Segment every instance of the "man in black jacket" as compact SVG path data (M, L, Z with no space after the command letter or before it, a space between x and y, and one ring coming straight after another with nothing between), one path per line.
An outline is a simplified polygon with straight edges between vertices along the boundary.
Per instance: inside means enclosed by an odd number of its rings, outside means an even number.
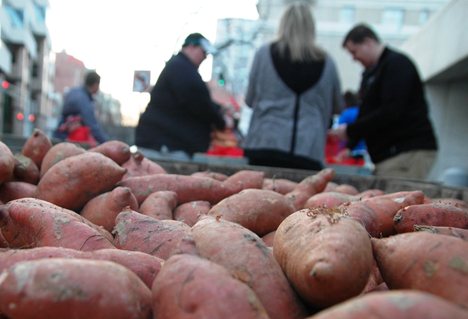
M214 48L204 36L198 33L193 33L186 38L180 52L167 62L151 92L150 102L140 118L136 129L135 144L140 148L166 153L186 154L188 158L197 152L204 152L208 150L210 142L210 135L213 129L224 129L225 125L224 119L220 106L214 103L211 99L208 88L198 72L198 68L209 53L213 53Z
M435 159L437 147L437 143L433 128L428 113L428 107L425 96L424 88L416 68L412 61L406 56L383 45L373 30L368 25L360 24L349 31L343 42L343 47L352 55L353 59L361 63L365 69L362 76L360 91L361 104L358 119L353 124L343 125L331 132L348 141L348 148L354 147L361 138L365 139L370 157L375 165L375 175L400 177L418 179L426 179Z

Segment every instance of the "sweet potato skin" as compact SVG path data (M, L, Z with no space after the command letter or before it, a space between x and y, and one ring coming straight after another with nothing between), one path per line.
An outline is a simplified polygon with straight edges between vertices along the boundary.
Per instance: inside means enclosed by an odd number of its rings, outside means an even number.
M13 176L15 164L15 159L13 154L7 145L0 141L0 185L5 182L11 180Z
M210 216L206 216L198 221L192 228L192 232L198 252L201 256L221 265L228 269L232 276L247 284L256 294L272 319L304 318L307 313L302 303L291 287L283 272L271 253L270 250L256 234L241 225L221 219L217 219Z
M287 179L265 178L263 184L262 189L271 190L279 193L284 195L294 190L298 183Z
M74 210L80 210L90 199L115 187L125 173L125 169L121 167L108 157L96 152L85 152L85 153L66 158L52 166L44 175L38 183L35 197L44 200L48 201L61 207Z
M21 153L26 156L32 159L39 169L40 168L45 154L49 151L52 146L52 142L48 137L41 129L35 128L32 134L28 138L22 148Z
M108 140L88 150L94 152L98 152L106 156L115 161L118 165L122 165L130 159L131 155L130 148L128 144L124 142L117 140Z
M39 180L40 176L40 172L38 167L33 161L33 160L28 157L18 153L14 155L15 159L14 176L14 180L21 181L33 184L37 184Z
M147 158L140 152L135 153L131 154L130 158L124 163L120 165L127 170L125 174L121 180L124 180L130 177L134 177L150 175L155 174L164 174L166 173L165 169L155 162Z
M114 243L117 248L134 251L140 251L160 258L165 260L175 254L187 253L188 254L198 254L190 231L190 227L182 222L171 220L160 220L126 209L119 214L116 219L116 225L113 232L115 234Z
M377 292L359 296L324 310L306 319L357 319L368 318L391 319L405 319L420 318L431 319L448 318L459 319L466 318L468 313L456 305L434 295L416 290L398 290L392 291Z
M113 262L92 260L52 258L21 262L13 266L3 273L0 282L0 311L10 318L40 318L103 318L148 319L151 314L151 292L137 276L126 268Z
M366 230L360 223L348 217L338 210L322 208L312 210L306 209L295 212L286 218L280 225L276 231L273 244L273 254L293 286L303 299L311 306L319 309L331 306L357 295L363 290L368 280L374 260L373 260L371 243Z
M398 211L393 220L395 230L399 233L409 232L413 231L415 225L440 226L454 227L459 228L468 229L468 209L461 208L453 205L434 202L425 204L407 206Z
M185 223L190 226L192 226L203 216L207 215L211 208L211 204L207 201L194 201L190 202L184 203L175 208L173 214L175 220L181 221Z
M87 152L84 148L73 143L67 142L61 142L52 146L49 150L45 155L42 162L40 169L40 175L41 177L54 165L60 161L71 156L77 155Z
M193 255L182 254L170 257L164 264L152 287L154 316L158 318L222 318L265 319L269 318L264 308L253 291L245 284L233 278L225 268L206 259Z
M436 234L447 235L459 238L468 241L468 229L456 228L454 227L436 226L414 225L414 231L424 231Z
M218 217L229 221L237 223L256 233L258 236L262 236L276 229L285 218L294 212L295 208L291 202L286 199L283 195L273 191L260 189L246 189L238 193L230 196L224 199L212 207L208 214L214 217Z
M140 206L138 211L142 214L152 217L159 220L173 220L173 211L177 205L177 194L172 191L159 191L151 194L142 202Z
M18 181L10 181L0 185L0 201L6 203L9 201L22 198L34 196L37 186L26 182Z
M8 249L0 250L0 273L4 270L20 262L48 258L74 258L113 261L127 268L136 274L145 284L150 290L154 279L160 270L163 260L151 255L135 251L129 251L117 249L102 249L94 251L82 251L74 249L61 247L39 247L27 249Z
M91 223L74 212L60 207L45 201L33 198L21 198L23 199L14 200L0 206L0 229L5 239L11 248L25 248L47 246L55 246L66 247L81 250L92 250L110 248L115 248L112 242L112 236L106 231Z
M415 289L425 291L441 297L458 304L464 308L468 308L468 291L466 287L468 283L468 273L466 265L468 265L468 242L449 236L443 236L426 232L410 232L379 239L373 238L372 242L374 255L383 278L390 289Z
M112 191L106 192L95 197L88 201L80 212L80 215L97 225L102 227L111 233L115 225L115 221L116 217L121 211L127 207L134 210L138 210L138 204L136 199L129 188L123 187L115 187Z

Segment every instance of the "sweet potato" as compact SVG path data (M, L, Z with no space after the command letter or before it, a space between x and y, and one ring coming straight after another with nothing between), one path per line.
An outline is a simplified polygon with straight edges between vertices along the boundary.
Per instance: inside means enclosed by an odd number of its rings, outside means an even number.
M354 186L347 184L340 184L335 187L334 191L340 193L351 195L358 195L359 193L359 191Z
M28 157L18 153L19 154L14 154L15 159L14 176L14 180L26 182L32 184L37 184L40 177L40 173L39 169L32 159Z
M233 278L225 268L215 263L197 256L184 254L170 257L165 263L154 282L152 290L154 315L155 318L216 318L269 319L267 313L255 294L247 285L238 280Z
M430 226L418 225L414 225L414 231L424 231L436 234L447 235L459 238L468 241L468 229L464 229L452 227L438 226Z
M394 217L394 228L399 233L414 231L414 225L439 226L455 227L459 228L468 229L468 209L459 208L459 207L447 204L434 202L434 203L407 206L398 211Z
M208 214L214 217L220 218L237 223L256 233L258 236L262 236L270 232L275 230L284 219L295 211L293 204L283 195L273 191L260 189L246 189L238 193L224 199L212 207Z
M354 195L347 194L339 192L333 191L325 192L316 194L310 197L304 204L304 208L310 208L310 209L322 207L335 208L339 206L344 203L360 200L360 198Z
M274 238L276 231L276 230L262 236L262 239L267 246L269 247L273 247Z
M89 200L98 195L113 189L118 181L120 181L126 170L107 157L97 152L87 152L66 158L52 166L44 175L38 183L35 197L48 201L61 207L76 210L81 209Z
M360 223L345 215L338 209L317 208L313 210L306 209L295 212L286 218L280 225L276 231L273 246L273 254L291 283L300 296L311 306L318 308L323 308L331 306L357 295L363 290L368 280L372 267L373 261L371 242L365 229Z
M197 252L190 230L189 226L182 222L171 220L158 220L148 216L143 215L132 210L126 209L119 214L116 219L116 225L113 232L115 235L114 243L117 248L134 251L140 251L160 258L166 260L172 255L181 253L196 254Z
M436 198L430 200L431 203L446 204L458 207L458 208L467 209L468 209L468 202L465 201L460 199L452 198Z
M241 225L221 219L217 219L210 216L206 216L198 221L192 228L193 237L200 255L227 268L232 276L247 284L256 294L272 319L305 318L305 310L300 300L291 287L280 267L272 255L269 249L257 235Z
M60 161L71 156L82 154L86 152L84 148L76 144L68 142L61 142L52 146L49 150L45 155L43 159L42 164L40 168L40 175L41 177L54 165Z
M362 199L364 199L377 196L384 195L385 193L385 192L379 189L369 189L359 193L360 194L356 195Z
M120 165L128 171L125 174L122 179L126 179L130 177L144 176L154 174L166 173L165 169L155 162L147 158L140 152L136 152L130 156L130 158L124 163Z
M294 190L298 183L287 179L275 178L264 178L262 189L271 190L279 193L284 195Z
M207 201L214 204L229 196L239 192L244 188L260 188L263 183L262 173L253 171L239 171L231 176L223 182L207 177L200 177L176 174L156 174L134 177L130 177L121 181L118 185L129 187L132 191L140 204L152 193L159 191L174 191L177 195L178 204L200 200ZM246 178L251 178L251 180L243 180Z
M89 149L89 151L98 152L108 157L116 162L117 164L122 165L130 159L131 155L130 148L128 144L124 142L117 140L109 140Z
M191 201L193 202L188 202L180 205L175 208L173 214L175 220L181 221L185 223L190 226L192 226L199 220L201 216L206 216L211 208L211 204L207 201Z
M372 197L364 200L345 203L339 206L341 209L345 209L349 216L362 223L372 237L379 237L391 235L395 233L393 218L400 209L409 205L420 204L424 201L424 194L420 191L408 191L406 192L399 192Z
M14 170L15 164L15 159L13 154L7 145L0 141L0 185L6 181L10 181L13 177Z
M191 176L206 177L212 178L221 182L227 179L229 176L225 174L216 172L208 171L199 171L191 174Z
M432 294L414 290L397 290L395 291L386 291L373 293L359 296L324 310L306 319L360 319L367 318L390 319L411 319L415 318L434 319L446 318L457 319L467 318L468 313L458 306Z
M113 261L127 268L136 274L145 284L150 290L155 277L160 270L163 260L154 256L140 252L134 251L129 251L117 249L102 249L94 251L83 251L61 247L38 247L27 249L8 249L0 250L0 273L4 270L19 262L47 258L75 258Z
M449 236L442 236L425 232L411 232L380 239L372 239L374 255L383 278L390 289L413 289L425 291L444 298L468 309L468 292L466 288L468 284L468 242Z
M21 153L26 156L32 159L39 169L40 169L43 159L45 155L50 149L52 147L52 143L48 136L41 129L35 128L32 134L28 138L22 148Z
M116 217L124 208L128 207L134 210L138 210L138 204L136 199L129 188L123 187L115 187L112 191L106 192L95 197L88 201L80 212L80 215L95 224L102 227L111 233L115 225L115 221Z
M91 223L79 215L71 211L62 208L45 201L33 198L25 198L14 200L0 206L0 230L11 248L22 248L48 246L55 246L71 248L81 250L92 250L108 248L115 248L111 241L111 235L106 231Z
M177 194L172 191L159 191L149 195L141 204L138 211L142 214L152 217L159 220L173 220L173 211L177 205Z
M302 209L308 198L318 193L322 192L325 188L328 182L332 180L335 174L334 169L326 168L311 176L305 178L296 186L294 190L290 192L285 195L293 204L296 210Z
M37 186L33 184L28 183L19 181L10 181L0 185L0 201L5 203L11 200L23 198L27 197L31 197L35 194Z
M146 319L151 317L151 291L133 272L118 264L111 261L75 259L52 258L21 262L16 264L2 273L0 284L0 311L10 318L48 318L105 318Z
M9 246L8 242L6 240L3 236L0 228L0 248L8 248ZM1 202L0 204L1 206ZM1 316L1 312L0 314Z

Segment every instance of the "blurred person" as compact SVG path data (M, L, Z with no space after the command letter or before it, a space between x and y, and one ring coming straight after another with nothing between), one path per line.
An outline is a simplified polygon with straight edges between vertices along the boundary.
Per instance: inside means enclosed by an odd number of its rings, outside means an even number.
M333 114L340 113L342 106L340 84L335 64L331 57L315 43L315 25L310 6L304 2L295 2L287 7L282 15L279 26L277 39L263 46L256 52L250 73L245 102L253 110L249 128L243 144L245 154L251 165L258 165L304 169L321 170L324 166L326 135Z
M98 144L107 141L108 137L96 119L94 98L92 97L99 91L100 85L100 75L94 71L90 71L85 75L84 84L80 86L70 89L65 95L62 110L61 118L57 128L54 132L53 137L65 141L85 143L90 146L94 146Z
M140 117L136 130L135 143L142 153L154 157L165 157L182 160L188 160L196 152L205 152L209 149L211 132L215 129L222 130L226 127L221 107L212 101L208 87L201 77L198 71L199 66L206 58L208 54L213 53L215 49L201 33L191 33L185 40L180 51L167 62L151 92L151 98L145 110Z
M338 118L338 124L350 124L355 122L358 116L359 112L359 98L357 94L353 92L348 90L343 95L345 107L341 113ZM356 145L356 146L347 152L346 152L348 156L362 158L366 151L366 147L365 142L362 138ZM347 145L342 145L345 147Z
M361 103L358 118L354 123L344 124L330 132L347 141L348 148L352 149L360 139L364 139L371 159L375 166L374 174L380 176L389 176L418 179L426 179L431 169L436 156L437 142L429 116L428 105L425 96L424 87L414 64L407 56L383 44L375 32L367 24L358 24L348 32L343 41L342 45L351 55L353 59L361 63L364 68L359 92Z

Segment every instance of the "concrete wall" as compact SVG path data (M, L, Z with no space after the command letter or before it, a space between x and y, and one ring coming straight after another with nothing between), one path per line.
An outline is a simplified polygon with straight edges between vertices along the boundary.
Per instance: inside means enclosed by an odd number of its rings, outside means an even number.
M468 149L466 139L468 135L468 127L467 123L468 117L468 35L466 31L468 24L466 18L468 14L468 0L453 0L445 8L432 18L430 22L420 32L403 44L401 48L409 54L416 61L423 79L426 83L427 95L430 106L431 115L439 142L440 149L435 166L431 174L432 180L440 180L445 170L451 167L456 167L468 170Z

